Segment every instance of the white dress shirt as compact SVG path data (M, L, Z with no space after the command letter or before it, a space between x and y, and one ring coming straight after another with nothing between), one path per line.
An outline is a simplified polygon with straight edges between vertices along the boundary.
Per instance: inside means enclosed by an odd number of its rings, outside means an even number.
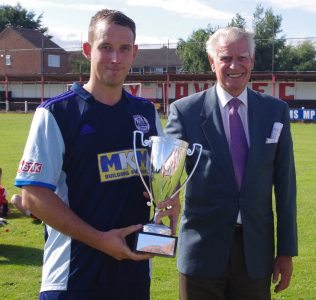
M219 105L223 123L225 134L230 148L230 140L229 113L229 109L230 109L228 104L230 100L234 97L227 92L217 83L216 86L216 90L219 100ZM249 148L250 142L249 138L248 119L248 106L247 91L246 87L241 94L237 98L242 102L239 107L238 110L244 128L247 141ZM239 210L238 216L236 222L240 224L242 223L241 216Z

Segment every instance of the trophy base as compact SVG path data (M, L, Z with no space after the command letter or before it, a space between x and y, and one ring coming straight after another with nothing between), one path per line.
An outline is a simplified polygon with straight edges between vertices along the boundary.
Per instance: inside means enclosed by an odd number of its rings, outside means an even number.
M138 253L147 253L165 257L175 257L176 251L177 241L177 237L159 234L154 233L150 232L139 231L136 235L136 239L134 247L134 251Z

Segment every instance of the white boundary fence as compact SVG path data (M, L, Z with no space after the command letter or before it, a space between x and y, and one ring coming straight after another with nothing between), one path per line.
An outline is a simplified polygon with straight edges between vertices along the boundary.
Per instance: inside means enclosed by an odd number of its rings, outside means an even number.
M149 81L145 82L132 82L124 84L124 89L135 96L145 97L155 104L160 114L168 115L169 104L175 100L209 88L214 84L214 81ZM274 83L268 80L262 81L253 81L249 82L248 86L257 91L269 94L275 94L276 97L286 100L289 104L290 108L295 108L316 109L316 81L312 82L286 81L282 81ZM8 101L2 96L0 103L0 110L9 112L14 110L27 112L34 111L41 102L41 98L37 91L38 84L13 84L8 87L11 94ZM45 99L51 98L68 90L71 84L61 83L56 82L44 85ZM292 116L298 115L296 109ZM315 118L311 114L310 118Z
M0 101L0 105L1 105L0 107L2 107L2 105L1 104L4 104L5 108L5 111L8 112L9 110L9 101Z
M0 109L2 105L1 104L4 104L5 108L5 112L9 112L11 109L10 110L10 105L21 104L22 104L24 109L23 108L24 113L28 113L29 111L29 107L30 103L32 105L33 103L36 107L40 104L38 102L24 101L13 102L5 101L0 101L0 107ZM32 111L35 110L34 108Z

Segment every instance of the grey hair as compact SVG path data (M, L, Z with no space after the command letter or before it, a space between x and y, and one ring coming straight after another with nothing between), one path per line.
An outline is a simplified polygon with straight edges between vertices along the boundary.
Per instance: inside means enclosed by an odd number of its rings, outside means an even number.
M219 44L220 40L223 40L231 42L240 41L238 40L246 39L248 46L249 53L252 58L254 58L255 50L255 42L254 38L255 34L242 28L236 27L225 27L227 28L222 28L217 30L214 34L210 35L208 40L206 43L206 50L209 55L213 58L216 56L216 52L218 44Z

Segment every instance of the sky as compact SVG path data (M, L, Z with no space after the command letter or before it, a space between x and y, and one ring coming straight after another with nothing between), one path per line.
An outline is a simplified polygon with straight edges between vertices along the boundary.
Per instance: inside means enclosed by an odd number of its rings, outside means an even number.
M238 12L246 20L248 29L251 29L253 14L260 3L264 9L272 8L274 15L282 15L282 34L290 41L299 41L304 38L311 38L316 44L316 0L268 0L264 1L246 0L223 0L219 1L205 0L75 0L18 0L22 7L35 13L35 18L43 13L42 25L48 28L54 42L68 51L80 49L81 45L87 38L87 29L91 18L98 10L106 8L119 10L123 12L135 21L137 34L136 43L142 46L156 44L173 46L179 39L187 40L194 30L206 29L209 25L213 27L225 27ZM0 1L0 5L8 5L15 6L17 1L10 0Z

